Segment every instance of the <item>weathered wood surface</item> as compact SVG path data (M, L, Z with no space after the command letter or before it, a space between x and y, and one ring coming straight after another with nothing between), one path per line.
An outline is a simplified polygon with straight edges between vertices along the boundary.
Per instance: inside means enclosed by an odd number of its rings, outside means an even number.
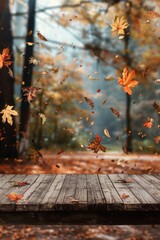
M7 223L24 224L156 224L160 223L160 175L150 175L146 174L142 175L112 174L91 174L87 175L83 174L61 174L19 175L10 175L0 174L0 223L3 224ZM13 192L24 195L22 199L15 203L10 200L6 195ZM22 182L22 181L30 184L20 187L13 186L13 182Z

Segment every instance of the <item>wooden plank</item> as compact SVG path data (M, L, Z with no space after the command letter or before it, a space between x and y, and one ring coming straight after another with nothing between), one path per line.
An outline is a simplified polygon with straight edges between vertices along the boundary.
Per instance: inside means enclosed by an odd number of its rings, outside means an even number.
M140 186L137 182L134 181L132 182L127 183L128 188L129 188L136 197L140 202L141 203L142 209L147 210L152 210L159 209L158 202L151 196L150 195L147 191ZM132 175L124 174L119 174L120 178L123 179L124 179L131 176Z
M22 187L14 187L14 193L15 191L18 195L22 195L24 194L26 190L30 188L30 184L31 184L35 181L38 176L39 175L30 175L26 176L23 180L23 181L28 183L29 184ZM2 204L4 208L8 209L8 204L10 205L11 202L10 199L6 196L2 199L1 204ZM16 204L18 203L12 202L12 208L13 206L15 210L16 207ZM22 200L23 201L25 201L24 197Z
M7 182L5 178L5 181L3 183L5 182L5 185L4 183L0 190L0 211L14 211L14 202L11 202L9 198L6 197L6 195L11 193L12 192L16 192L16 190L14 186L13 187L13 183L14 181L19 182L24 180L26 176L27 175L21 174L22 175L18 174L19 175L10 175L8 179L7 177ZM5 201L2 200L5 199Z
M102 190L101 187L99 180L98 175L94 174L95 175L91 174L85 176L87 176L87 187L88 203L88 210L106 210L107 208L107 207L104 195Z
M37 189L43 180L45 176L45 174L40 174L36 179L30 186L27 190L28 191L25 191L23 199L19 200L16 205L15 207L15 211L27 211L28 209L28 200L31 196Z
M152 185L156 186L156 188L160 189L160 179L155 176L157 175L143 174L143 176L147 181L148 179L149 183L154 184Z
M64 174L57 174L53 182L48 190L46 194L40 203L40 207L39 210L41 211L46 210L44 211L55 210L55 204L61 190L63 184L65 180L66 175Z
M16 174L5 174L1 176L0 181L0 188L2 188L2 187L5 183L10 181L15 175Z
M27 212L21 211L23 212L0 212L0 225L9 224L14 224L23 225L21 224L30 225L61 225L61 228L63 228L62 224L63 225L119 225L139 225L160 224L160 216L159 211L106 211L87 212L85 211L58 211L60 212L52 211L37 211Z
M54 180L56 176L57 175L50 174L46 174L40 183L40 184L32 194L29 198L27 202L26 207L28 211L38 211L40 206L40 203L44 197L50 187L50 186Z
M114 174L110 174L108 175L117 191L118 192L120 197L124 204L124 210L129 211L136 211L138 209L139 211L142 207L140 202L130 189L129 190L128 184L126 179L128 179L128 176L124 177L121 176L123 175ZM125 178L125 182L124 180Z
M59 211L65 210L69 210L73 209L73 205L74 207L72 200L73 199L75 198L75 194L77 183L78 175L76 174L69 174L71 175L66 175L66 177L61 189L60 193L56 201L56 202L55 206L56 210L61 210Z
M108 176L109 175L103 174L99 174L98 176L100 183L105 199L105 200L107 204L107 210L122 210L124 208L124 204L119 195L116 189Z
M148 192L159 204L160 202L160 190L154 185L152 183L146 179L141 175L132 175L131 178L135 180L140 186L146 190L146 192Z
M73 198L73 203L75 204L74 209L78 211L79 210L86 210L88 209L87 202L87 178L85 174L82 174L78 175L77 185L75 193L75 201Z

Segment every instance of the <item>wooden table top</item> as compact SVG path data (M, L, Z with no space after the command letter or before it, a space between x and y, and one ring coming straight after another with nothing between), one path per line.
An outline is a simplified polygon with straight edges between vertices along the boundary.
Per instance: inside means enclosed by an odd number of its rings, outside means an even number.
M10 216L10 218L18 216L21 214L31 214L48 215L52 213L52 216L57 213L62 214L65 219L65 214L77 216L78 217L81 213L86 215L93 214L91 215L102 214L104 218L108 214L115 214L117 217L121 215L127 217L129 213L141 215L151 213L160 215L160 175L150 175L146 174L140 175L116 174L67 174L41 174L37 175L9 174L2 174L0 177L0 220L4 216ZM14 192L19 195L23 195L23 198L16 202L13 202L6 196ZM19 182L26 182L29 184L19 187L14 186ZM72 224L74 223L72 219Z

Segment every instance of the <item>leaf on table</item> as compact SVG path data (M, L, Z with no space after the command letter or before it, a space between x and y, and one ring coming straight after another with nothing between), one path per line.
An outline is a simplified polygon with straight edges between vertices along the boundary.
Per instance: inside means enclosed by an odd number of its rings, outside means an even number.
M12 109L13 107L14 106L7 105L6 108L1 111L0 114L4 114L2 116L2 122L4 123L8 122L11 126L13 123L13 117L11 116L18 116L18 115L17 111L16 111Z
M152 128L153 124L154 119L153 121L153 119L148 117L146 121L143 125L144 127L148 128Z
M87 147L89 149L94 151L94 153L96 153L100 150L104 152L105 152L107 148L105 146L101 145L102 137L101 137L97 134L93 140L91 141Z
M130 196L125 193L124 193L120 195L122 199L125 199L129 197Z
M127 29L129 25L124 16L123 16L119 18L116 14L113 24L111 24L112 30L111 30L113 33L114 35L115 33L119 35L124 35L125 33L125 29Z
M13 186L16 187L22 187L28 185L30 185L30 183L26 182L19 182L15 181L14 183L13 181Z
M40 113L39 114L39 115L42 120L42 124L43 126L46 121L46 118L44 114Z
M47 40L38 30L37 34L38 38L42 40L43 41L47 41Z
M117 118L121 117L120 116L120 115L119 111L112 107L110 107L110 109Z
M118 77L118 84L120 84L123 88L124 92L129 93L127 94L132 95L132 91L131 88L133 88L138 85L138 81L132 78L136 77L135 76L135 70L133 70L129 72L127 68L124 68L122 74L122 78Z
M14 202L18 202L19 200L23 198L23 195L20 195L14 192L11 193L6 195L10 200Z

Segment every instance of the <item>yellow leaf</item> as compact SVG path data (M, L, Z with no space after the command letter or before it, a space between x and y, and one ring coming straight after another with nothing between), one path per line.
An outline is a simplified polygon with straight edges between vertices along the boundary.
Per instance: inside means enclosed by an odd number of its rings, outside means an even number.
M109 129L104 129L104 134L109 138L110 138L110 134L108 130Z
M12 115L15 116L19 115L18 114L17 111L13 110L12 111L13 106L7 105L6 108L1 111L0 114L4 114L2 116L2 122L5 123L7 121L11 126L13 124L13 120Z
M111 24L112 29L111 31L118 34L119 35L123 35L125 34L124 29L128 28L129 25L124 16L120 17L120 18L117 16L116 15L113 23L112 26Z
M40 113L39 114L39 115L42 120L42 125L46 122L46 118L44 114Z

